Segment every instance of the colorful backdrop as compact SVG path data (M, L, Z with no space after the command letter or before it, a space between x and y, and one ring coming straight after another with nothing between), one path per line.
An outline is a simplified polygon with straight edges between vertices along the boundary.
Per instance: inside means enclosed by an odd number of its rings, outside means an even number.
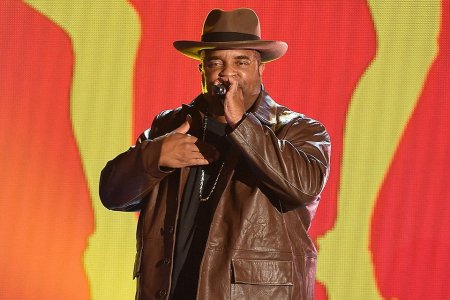
M199 39L204 18L209 10L216 7L227 9L245 6L254 8L261 18L263 38L287 41L289 49L285 57L268 65L264 75L265 87L277 101L323 122L331 135L333 147L331 175L311 231L319 250L316 299L450 299L450 222L449 152L450 144L450 0L237 1L55 0L0 0L0 299L133 299L135 284L131 278L135 251L136 214L111 212L102 207L98 195L99 173L107 161L130 146L158 112L191 101L200 91L200 78L196 62L181 55L171 45L175 39Z

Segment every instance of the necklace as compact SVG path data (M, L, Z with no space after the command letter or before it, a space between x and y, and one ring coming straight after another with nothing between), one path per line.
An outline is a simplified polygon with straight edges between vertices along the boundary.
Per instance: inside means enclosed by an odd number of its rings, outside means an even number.
M209 200L215 189L224 166L225 162L222 162L221 166L218 173L213 185L208 195L205 197L202 196L203 192L203 188L205 179L204 180L205 174L205 172L203 168L201 168L201 175L199 191L199 198L201 202L204 202ZM204 117L203 128L203 141L205 141L206 135L207 121L208 121L206 113Z

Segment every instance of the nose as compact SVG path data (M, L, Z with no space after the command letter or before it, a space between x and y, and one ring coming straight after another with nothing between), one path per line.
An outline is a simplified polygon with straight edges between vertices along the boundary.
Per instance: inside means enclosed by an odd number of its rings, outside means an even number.
M223 65L223 67L219 73L219 76L222 77L228 77L236 75L236 70L233 65L234 64L227 63Z

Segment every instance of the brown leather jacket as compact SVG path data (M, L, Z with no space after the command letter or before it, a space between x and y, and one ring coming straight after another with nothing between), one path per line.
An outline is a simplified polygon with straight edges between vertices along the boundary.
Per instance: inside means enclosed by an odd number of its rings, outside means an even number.
M233 147L227 158L215 194L216 208L200 269L197 299L313 299L316 264L316 250L307 232L317 208L322 190L326 182L329 170L330 140L325 128L318 122L277 104L263 91L253 108L233 132L226 135ZM108 163L102 172L100 183L100 195L103 203L108 209L124 211L141 210L137 232L137 252L134 276L138 279L137 299L167 299L171 286L171 272L179 204L190 168L170 170L161 170L158 165L162 136L178 127L185 120L187 113L193 117L192 134L200 132L204 98L200 96L191 103L170 111L163 112L156 117L151 128L142 134L135 146Z

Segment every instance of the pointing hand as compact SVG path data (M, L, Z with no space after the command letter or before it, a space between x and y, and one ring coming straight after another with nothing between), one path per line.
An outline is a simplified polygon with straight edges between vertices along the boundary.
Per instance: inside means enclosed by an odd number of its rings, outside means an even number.
M163 137L163 139L159 161L159 167L180 168L189 166L206 165L218 159L219 155L218 151L213 146L206 143L193 136L187 134L190 128L192 121L191 116L187 114L186 121L177 128Z

